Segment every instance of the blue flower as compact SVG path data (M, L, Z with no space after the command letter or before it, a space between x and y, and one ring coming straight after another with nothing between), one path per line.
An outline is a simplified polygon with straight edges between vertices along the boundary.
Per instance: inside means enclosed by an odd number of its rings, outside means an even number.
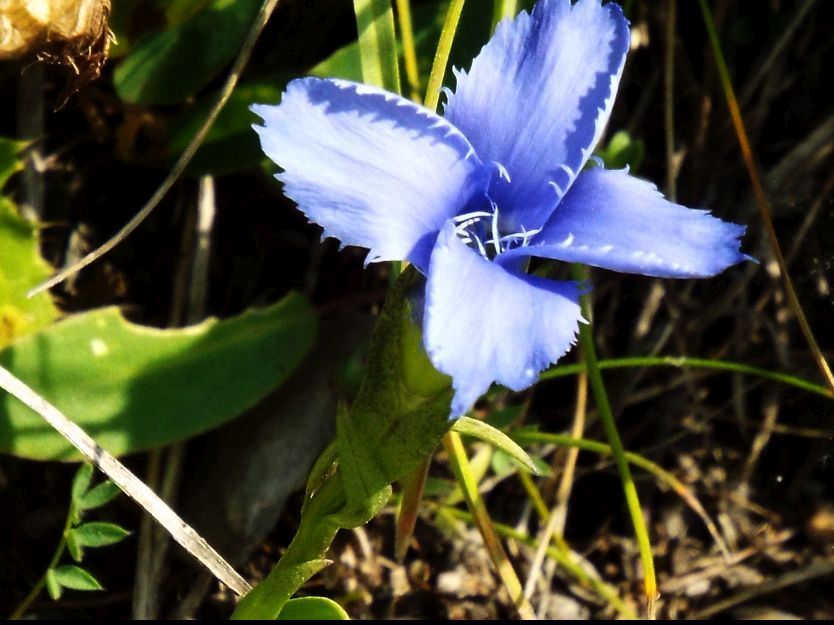
M366 262L408 260L427 277L423 327L424 345L435 368L453 377L452 417L461 416L494 381L518 391L527 387L574 344L580 316L577 284L546 279L525 273L529 257L543 257L658 277L687 278L711 276L747 258L738 248L745 228L665 200L652 184L630 176L626 170L583 169L607 122L629 45L629 27L618 5L594 0L539 0L533 11L502 22L467 72L456 72L457 90L447 93L444 117L384 90L339 80L299 79L290 83L279 106L255 105L252 110L265 120L257 129L264 152L284 170L276 176L307 217L324 228L323 236L370 249Z

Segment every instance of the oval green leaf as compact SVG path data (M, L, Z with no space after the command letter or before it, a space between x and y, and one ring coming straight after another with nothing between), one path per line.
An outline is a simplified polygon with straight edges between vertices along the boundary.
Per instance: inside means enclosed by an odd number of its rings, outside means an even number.
M79 500L75 500L75 505L81 510L89 510L101 507L113 500L119 495L121 491L117 485L108 480L91 489L82 496Z
M125 538L130 535L130 532L116 524L105 522L89 522L75 527L68 532L73 536L74 543L82 547L103 547L118 543Z
M501 450L516 460L528 470L535 474L539 475L539 469L527 453L514 441L504 433L488 424L468 417L461 417L453 424L452 429L460 434L471 436L489 444L496 448Z
M0 363L51 402L115 456L145 450L188 438L233 419L281 384L311 349L317 329L317 321L309 303L299 294L290 294L276 305L221 321L212 319L190 328L163 330L139 326L126 321L115 307L75 315L38 333L24 337L0 353ZM70 444L34 413L6 393L0 396L0 451L38 460L71 460L79 457Z
M82 568L74 565L63 565L49 571L52 575L53 581L62 587L75 590L90 591L103 589L101 584L88 572Z
M276 620L350 620L349 616L339 604L329 598L321 597L298 597L290 600L285 604Z

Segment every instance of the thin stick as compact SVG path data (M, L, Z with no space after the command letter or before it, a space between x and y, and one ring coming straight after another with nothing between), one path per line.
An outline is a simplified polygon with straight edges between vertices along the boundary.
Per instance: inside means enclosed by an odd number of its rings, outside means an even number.
M805 337L806 341L823 377L834 391L834 375L814 336L794 289L773 223L769 204L760 180L745 127L710 11L706 0L699 0L699 3L727 103L744 161L767 234L771 250L777 262L789 304Z
M535 589L548 548L554 535L563 536L567 510L567 504L572 488L579 451L579 447L570 447L567 451L567 455L556 495L554 507L547 516L546 526L538 536L538 545L532 562L530 566L530 573L526 581L524 592L526 597L530 599ZM577 439L583 437L587 408L587 400L588 378L586 373L582 372L577 376L577 397L570 437Z
M158 205L182 174L203 142L216 119L231 95L250 57L256 41L278 3L280 0L265 0L255 20L221 91L202 125L178 159L168 175L153 195L134 217L117 233L102 245L48 280L30 290L26 296L32 297L59 284L71 276L94 262L112 250L138 228Z
M115 458L104 450L79 427L43 398L4 368L0 366L0 387L9 393L42 417L98 468L126 494L133 499L162 525L178 543L210 570L218 579L239 595L244 595L251 590L251 586L194 530L188 525L146 485Z

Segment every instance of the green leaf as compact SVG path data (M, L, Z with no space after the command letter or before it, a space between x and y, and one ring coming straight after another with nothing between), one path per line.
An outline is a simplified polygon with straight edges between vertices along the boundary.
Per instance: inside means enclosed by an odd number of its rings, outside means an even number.
M71 489L71 498L74 505L78 504L88 490L90 485L94 469L94 467L90 464L86 462L80 465L74 477Z
M74 565L64 565L50 570L54 578L54 581L62 587L75 590L88 591L101 590L102 586L91 574L82 568Z
M251 128L254 123L260 123L260 118L248 109L255 103L278 104L286 79L280 76L268 82L243 84L234 91L213 125L204 142L191 161L186 171L193 175L223 175L249 168L255 167L265 160L258 138ZM167 151L172 161L179 156L202 125L217 95L211 94L181 114L172 124L173 130L168 139Z
M0 137L0 191L4 187L9 177L21 169L22 167L19 156L20 152L26 147L27 142L19 141Z
M607 168L612 169L622 169L629 166L633 174L642 163L645 153L645 147L643 142L638 139L634 139L630 134L625 131L617 131L610 139L607 145L602 149L598 151L598 155L602 158Z
M202 10L186 21L166 31L152 35L135 46L114 72L114 85L119 96L126 102L144 105L170 105L177 104L201 90L231 62L241 48L261 4L261 0L214 0Z
M81 562L84 554L83 546L79 542L77 536L72 531L68 531L66 537L66 546L68 551L75 562Z
M365 379L351 410L340 410L337 419L337 450L347 503L339 522L345 528L366 522L375 515L390 495L392 482L399 480L415 470L435 448L443 435L450 427L448 417L452 391L449 377L436 372L423 349L420 334L413 325L408 296L417 279L416 271L410 266L389 292L388 298L377 322L368 356L368 365Z
M46 586L48 593L53 600L56 601L62 596L63 589L56 577L54 569L51 568L47 570L45 578Z
M130 532L116 524L105 522L89 522L78 526L70 530L69 534L73 535L73 539L79 546L86 547L103 547L118 543L125 538L130 535Z
M115 307L75 315L34 335L27 336L0 353L0 363L58 407L110 452L119 455L161 446L198 434L233 419L279 386L298 365L312 346L318 323L308 302L299 294L290 294L277 304L222 321L211 319L190 328L163 330L135 325L125 320ZM78 459L75 449L38 416L8 395L0 396L0 450L31 459Z
M531 472L538 475L538 468L531 458L517 443L504 433L486 423L467 417L462 417L454 423L452 429L460 434L471 436L483 441L504 452L519 462Z
M111 501L122 492L117 485L108 480L96 486L83 495L80 499L75 501L75 505L82 510L89 510L98 508L103 506Z
M390 0L354 0L363 83L380 87L394 93L400 93L399 69L393 12Z
M349 616L339 604L329 598L323 597L314 597L302 597L291 599L286 603L276 620L350 620Z

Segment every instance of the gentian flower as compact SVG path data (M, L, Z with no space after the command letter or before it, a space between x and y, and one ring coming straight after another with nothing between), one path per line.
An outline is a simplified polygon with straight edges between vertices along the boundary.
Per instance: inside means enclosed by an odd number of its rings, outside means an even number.
M461 416L494 381L517 391L532 385L540 372L558 360L574 343L581 317L576 283L546 279L524 272L532 256L666 278L709 277L747 258L738 248L745 228L665 200L654 185L629 175L628 171L585 167L607 121L629 47L629 27L618 4L589 0L539 0L533 11L502 22L473 63L470 72L456 71L456 91L448 92L443 117L394 94L372 87L340 80L300 79L290 82L279 106L253 105L265 125L256 127L264 152L284 170L276 176L309 220L324 227L323 236L369 249L367 262L407 260L426 276L423 322L423 342L434 367L451 377L455 393L450 416Z

